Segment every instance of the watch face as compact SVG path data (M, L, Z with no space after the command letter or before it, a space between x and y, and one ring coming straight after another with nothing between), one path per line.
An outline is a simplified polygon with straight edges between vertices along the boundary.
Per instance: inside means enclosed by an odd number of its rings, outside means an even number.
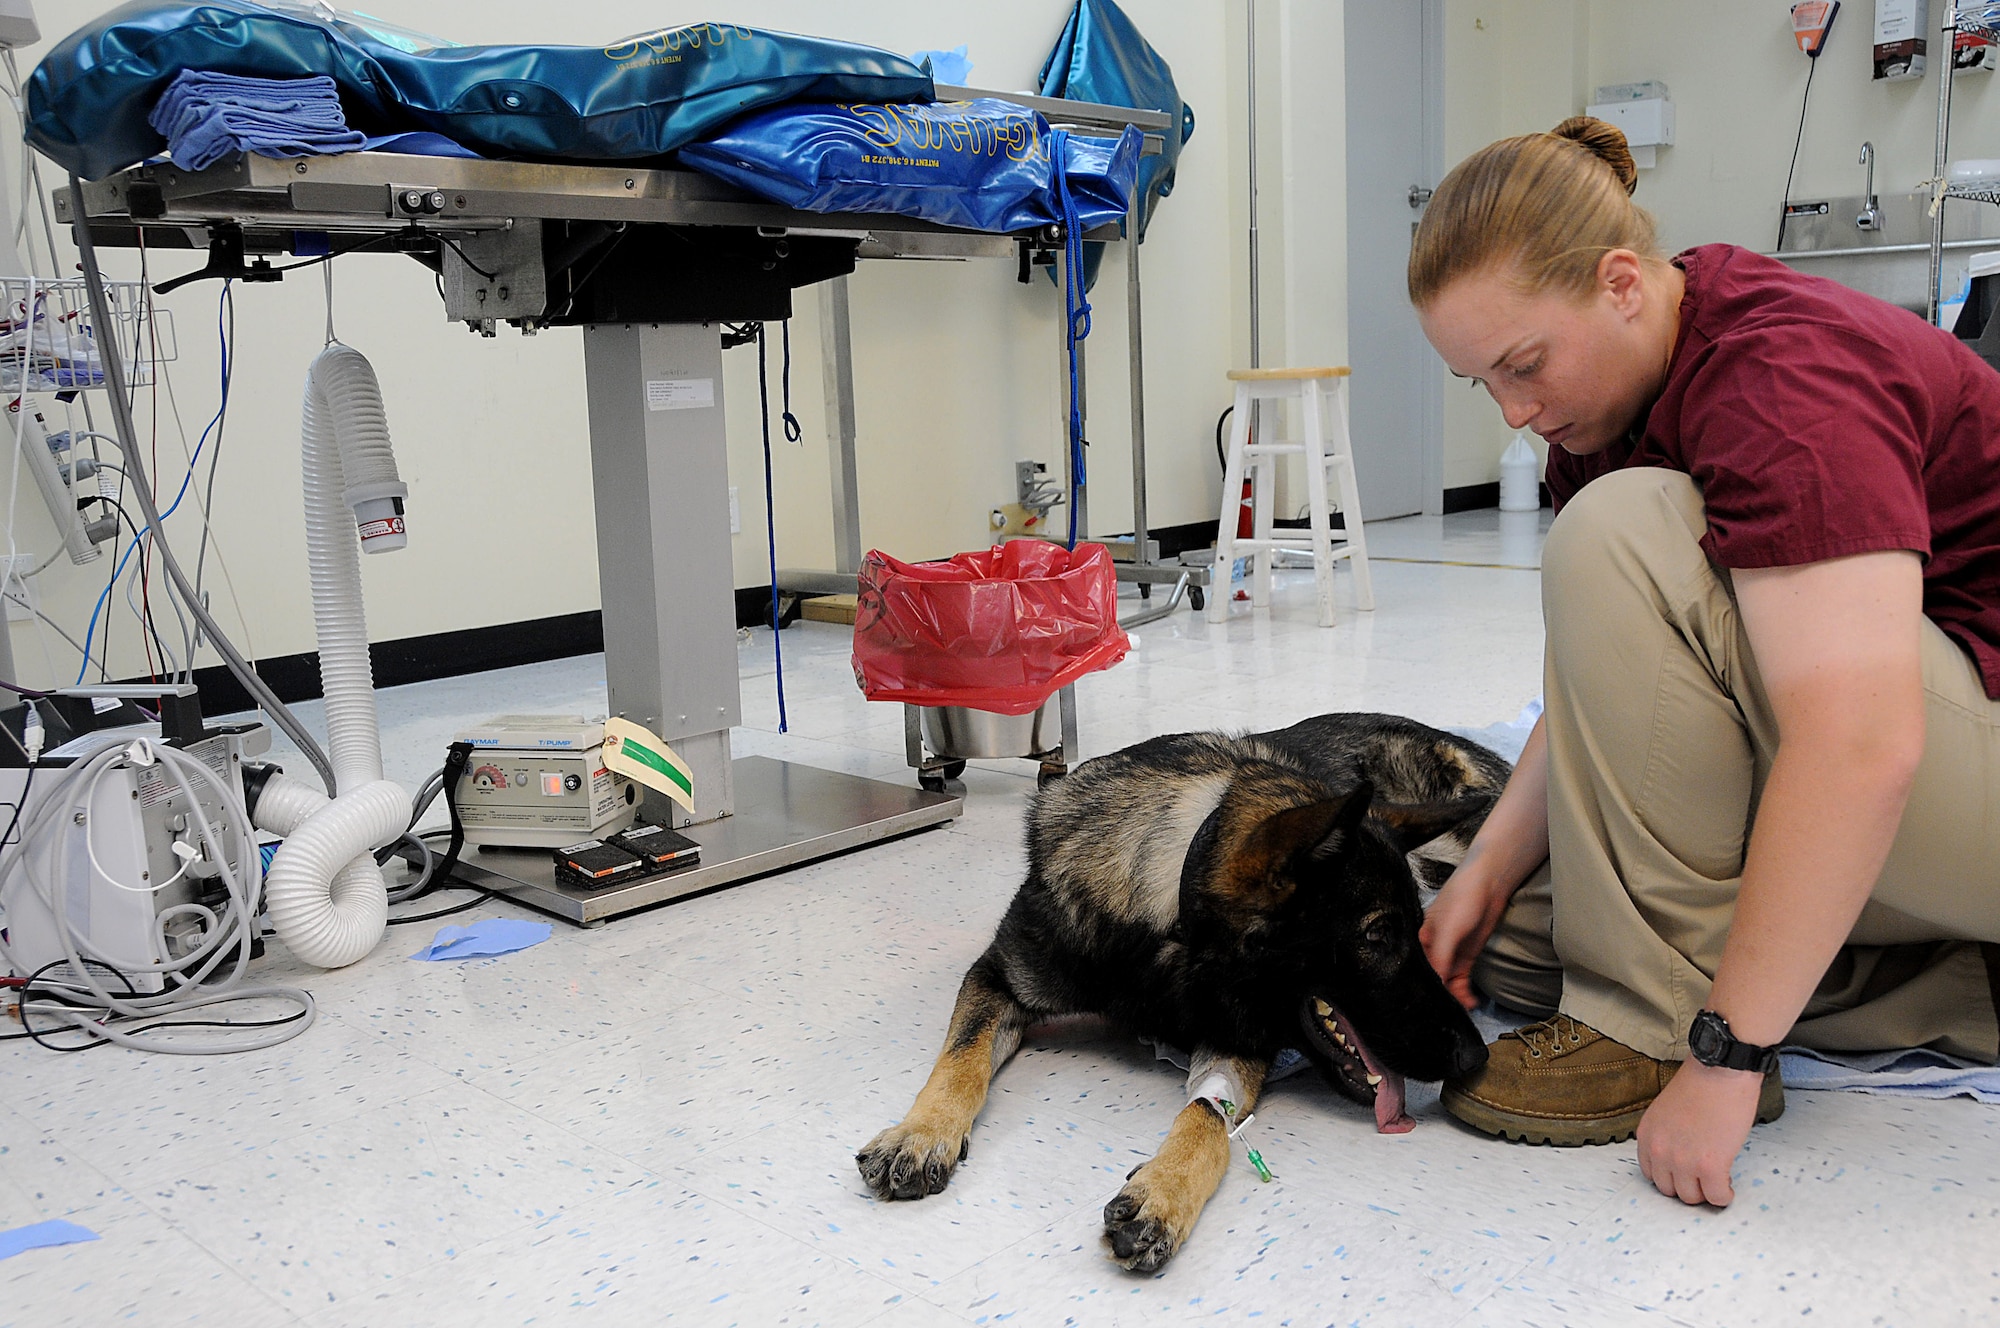
M1713 1012L1703 1011L1692 1023L1688 1037L1690 1052L1698 1060L1713 1065L1723 1054L1727 1039L1719 1018Z

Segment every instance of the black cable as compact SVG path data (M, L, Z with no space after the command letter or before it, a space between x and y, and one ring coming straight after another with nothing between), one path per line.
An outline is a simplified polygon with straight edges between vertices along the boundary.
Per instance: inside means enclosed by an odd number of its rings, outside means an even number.
M0 835L0 852L13 841L21 819L31 789L33 777L38 767L38 763L30 761L19 798L15 805L13 815L4 835ZM11 738L11 730L6 730Z
M362 251L387 241L436 233L427 233L413 225L399 231L379 233L339 250L330 249L327 253L298 262L269 268L270 272L285 273L329 262L338 257Z
M96 1047L114 1045L110 1040L91 1036L87 1029L72 1025L46 1030L34 1030L29 1022L27 1004L36 981L51 970L68 965L68 958L63 958L46 963L30 974L17 991L17 1014L25 1031L19 1036L31 1039L47 1049L63 1053L87 1051ZM77 1045L65 1046L45 1041L47 1034L74 1031L83 1033L89 1040ZM99 963L98 966L124 984L124 991L117 994L123 997L138 997L142 995L133 986L129 977L108 964ZM51 989L48 993L49 998L60 1003L72 1004L65 993Z
M1811 86L1817 65L1817 52L1810 57L1808 77L1802 97L1798 128L1781 204L1781 215L1775 252L1782 251L1789 214L1790 192L1806 121ZM1948 52L1946 58L1951 58Z
M454 742L449 744L442 772L441 795L445 800L450 821L450 839L446 854L434 866L424 886L402 903L419 898L450 878L456 870L465 843L464 826L455 795L457 786L467 767L475 749L471 743ZM413 921L421 919L399 919L398 921Z
M1218 419L1215 429L1215 448L1219 463L1226 475L1227 461L1224 440L1224 429L1233 414L1234 404L1224 409Z
M499 896L483 887L461 883L451 888L471 889L478 892L475 898L456 906L420 915L390 918L387 924L392 926L431 921L465 912Z
M433 232L436 238L451 249L467 267L484 279L490 281L496 279L497 273L485 270L471 260L465 253L460 244L441 232Z
M786 318L781 324L782 340L782 361L781 392L782 404L781 417L784 435L788 443L799 444L802 439L802 428L791 407L791 353L789 333L790 318Z

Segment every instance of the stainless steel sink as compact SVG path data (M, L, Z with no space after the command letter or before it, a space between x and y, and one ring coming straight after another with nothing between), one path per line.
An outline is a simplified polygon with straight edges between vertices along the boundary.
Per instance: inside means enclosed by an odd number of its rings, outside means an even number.
M1883 195L1878 200L1882 226L1874 231L1863 231L1854 224L1864 205L1863 195L1827 197L1825 214L1793 217L1787 224L1783 250L1773 255L1799 270L1830 278L1923 315L1927 313L1929 297L1929 190ZM1946 204L1946 246L1942 287L1947 299L1960 288L1972 253L2000 249L2000 206L1954 200Z

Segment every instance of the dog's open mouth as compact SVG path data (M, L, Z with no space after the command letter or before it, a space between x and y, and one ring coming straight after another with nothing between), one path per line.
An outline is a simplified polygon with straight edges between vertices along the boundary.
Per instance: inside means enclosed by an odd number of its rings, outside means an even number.
M1379 1133L1396 1134L1411 1131L1416 1123L1405 1111L1405 1076L1382 1066L1375 1060L1351 1022L1341 1012L1323 999L1309 997L1301 1015L1305 1030L1332 1069L1333 1078L1356 1100L1373 1105Z

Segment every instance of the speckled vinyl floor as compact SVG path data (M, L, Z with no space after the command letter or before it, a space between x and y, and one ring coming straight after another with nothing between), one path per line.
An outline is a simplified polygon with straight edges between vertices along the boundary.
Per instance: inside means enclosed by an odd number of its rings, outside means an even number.
M408 962L429 927L399 929L364 963L322 974L274 952L262 975L309 986L321 1012L309 1033L272 1051L198 1061L103 1050L75 1057L0 1045L0 1229L62 1216L102 1239L0 1261L0 1324L23 1328L470 1325L857 1325L1273 1323L1298 1325L1993 1324L2000 1316L2000 1113L1972 1104L1794 1092L1783 1120L1753 1135L1729 1211L1692 1210L1656 1196L1638 1175L1631 1146L1562 1151L1506 1145L1459 1128L1419 1093L1415 1133L1380 1137L1365 1114L1303 1076L1274 1088L1253 1126L1278 1180L1264 1185L1239 1159L1180 1256L1156 1277L1125 1275L1100 1250L1098 1209L1158 1143L1183 1097L1182 1076L1126 1037L1075 1029L1034 1036L1000 1076L952 1187L920 1204L871 1200L850 1160L857 1145L900 1116L926 1075L962 972L983 946L1020 876L1019 822L1032 781L1025 763L986 762L967 772L967 815L948 827L585 931L559 923L550 942L507 957L454 964ZM1212 626L1189 612L1139 630L1132 658L1079 687L1088 754L1177 728L1276 726L1325 709L1377 709L1473 727L1510 719L1539 686L1538 523L1488 512L1371 525L1379 610L1357 615L1343 573L1338 627L1315 627L1309 573L1283 574L1276 605ZM805 624L784 634L791 734L778 736L768 632L741 645L746 720L737 748L904 782L900 713L854 693L843 629ZM508 709L602 709L601 661L588 658L385 692L383 707L391 774L413 787L462 723Z

